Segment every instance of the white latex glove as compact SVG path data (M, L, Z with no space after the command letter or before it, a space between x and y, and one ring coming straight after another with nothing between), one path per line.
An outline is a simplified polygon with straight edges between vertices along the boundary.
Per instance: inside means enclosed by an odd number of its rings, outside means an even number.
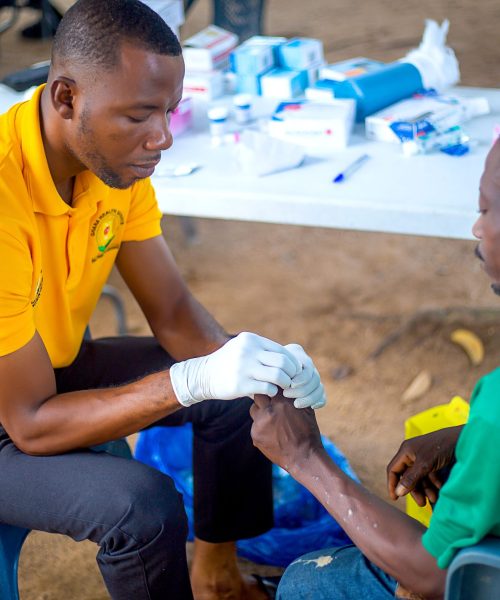
M289 388L293 377L302 370L302 366L293 353L287 350L281 345L268 339L252 333L244 332L229 341L218 350L204 357L195 358L174 364L170 369L170 379L177 398L184 407L208 399L230 400L244 396L265 395L272 397L278 392L278 388Z
M300 345L296 344L289 344L284 347L299 361L302 366L302 370L292 378L291 386L282 392L285 397L294 399L294 405L297 409L310 407L314 409L323 407L326 403L326 398L323 386L320 379L320 376L311 359Z

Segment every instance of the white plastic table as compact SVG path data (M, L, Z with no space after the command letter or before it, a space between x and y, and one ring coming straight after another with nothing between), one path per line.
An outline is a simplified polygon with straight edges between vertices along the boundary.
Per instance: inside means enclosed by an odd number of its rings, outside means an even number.
M439 153L404 158L398 145L367 141L362 126L357 126L348 148L327 158L307 158L304 164L296 169L261 177L242 175L235 165L231 145L211 148L207 123L198 118L194 131L179 136L170 150L165 153L158 171L168 165L198 163L203 166L191 175L177 178L153 177L161 211L166 214L338 228L466 239L472 238L471 227L476 217L479 181L486 155L491 145L494 125L500 122L500 89L462 88L453 89L454 94L462 96L486 96L490 102L492 114L469 121L464 127L478 143L467 156L453 157ZM373 157L343 184L333 184L331 178L362 153L368 153Z

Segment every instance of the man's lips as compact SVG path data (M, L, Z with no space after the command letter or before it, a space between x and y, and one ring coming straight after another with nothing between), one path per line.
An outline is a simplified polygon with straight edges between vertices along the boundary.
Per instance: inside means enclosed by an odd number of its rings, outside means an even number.
M479 246L476 246L474 250L475 255L480 261L484 262L484 259L479 249Z
M141 178L145 178L151 176L159 162L159 158L158 160L152 161L145 163L135 164L129 165L136 173Z

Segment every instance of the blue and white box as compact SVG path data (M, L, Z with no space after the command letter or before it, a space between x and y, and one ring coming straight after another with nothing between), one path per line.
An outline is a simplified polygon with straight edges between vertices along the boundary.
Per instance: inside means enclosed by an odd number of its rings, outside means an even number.
M261 74L271 69L275 64L273 50L271 46L261 45L251 46L253 45L243 45L238 47L231 53L230 58L231 69L239 75L256 75Z
M261 95L261 75L236 75L236 83L235 87L237 93L242 93L254 95Z
M277 66L279 63L279 47L288 41L286 37L272 36L260 36L256 35L246 40L243 44L245 46L266 46L271 48L273 52L274 58L274 62Z
M384 66L383 62L366 58L367 57L355 57L355 58L337 62L323 66L320 70L320 78L336 81L344 81L353 77L356 77L379 69Z
M294 38L278 47L280 66L289 69L301 71L309 69L312 66L324 62L323 45L321 40L310 38Z
M319 79L312 85L305 89L305 96L307 99L319 101L325 101L330 100L335 97L336 82L328 79Z
M260 82L261 86L261 92L262 96L281 99L293 98L302 94L307 84L307 72L285 69L274 69L261 76Z

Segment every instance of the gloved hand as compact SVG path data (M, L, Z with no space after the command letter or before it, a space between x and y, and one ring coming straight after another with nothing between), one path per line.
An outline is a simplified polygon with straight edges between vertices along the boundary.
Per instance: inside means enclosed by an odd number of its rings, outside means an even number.
M289 388L293 378L303 369L294 354L281 345L268 339L252 333L244 332L229 341L219 349L211 354L177 363L170 368L171 383L178 400L184 406L189 406L197 402L209 399L229 400L241 397L262 394L272 397L276 395L278 388Z
M300 345L296 344L289 344L284 347L299 361L303 369L292 378L291 386L283 391L283 396L287 398L294 398L294 406L297 408L306 408L310 407L315 409L323 407L326 403L326 398L323 385L322 385L319 374L313 363L312 359L308 356Z

